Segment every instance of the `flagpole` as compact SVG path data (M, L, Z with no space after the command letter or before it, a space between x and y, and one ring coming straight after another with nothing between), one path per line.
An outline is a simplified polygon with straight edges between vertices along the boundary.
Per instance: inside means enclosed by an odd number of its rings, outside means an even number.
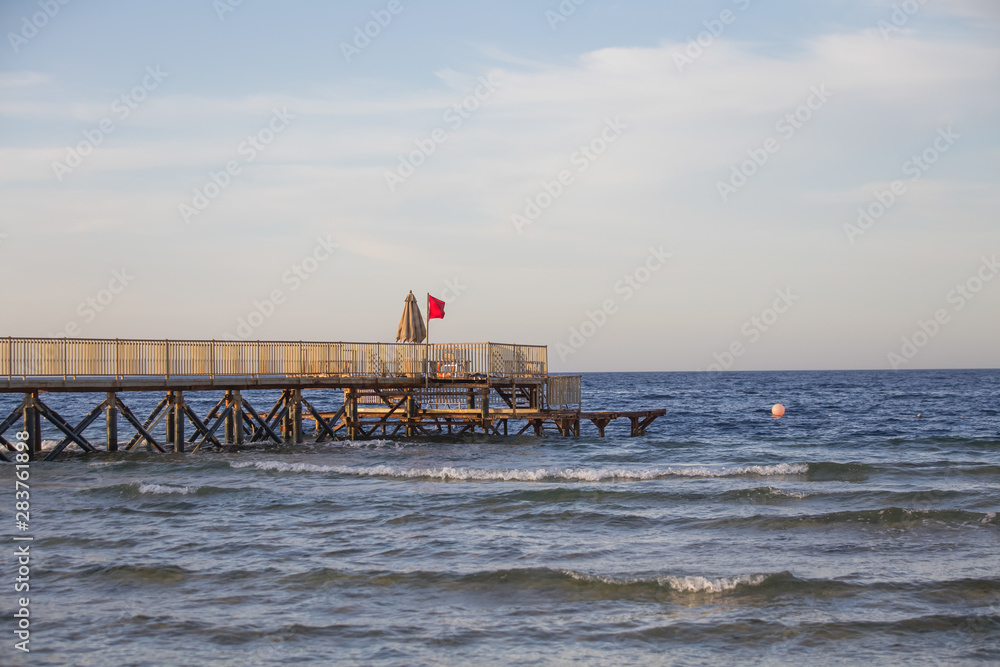
M427 366L425 374L425 389L429 387L430 364L429 351L429 322L430 318L429 316L430 296L428 292L425 306L426 310L425 345L425 357Z

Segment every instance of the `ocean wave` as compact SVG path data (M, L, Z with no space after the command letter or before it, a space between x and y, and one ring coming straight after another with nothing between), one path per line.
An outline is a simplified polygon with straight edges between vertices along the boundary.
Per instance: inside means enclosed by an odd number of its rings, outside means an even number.
M141 584L173 584L198 575L192 571L176 565L147 565L117 564L115 565L93 565L65 572L64 576L72 578L101 579L122 583Z
M739 489L727 492L724 496L727 498L757 502L762 502L786 500L801 500L811 496L807 493L796 491L780 489L775 487L766 486L762 487Z
M940 525L949 526L1000 526L996 511L986 513L961 510L912 509L897 507L888 507L883 509L841 511L821 514L793 516L763 516L741 517L711 520L704 525L716 527L748 527L777 529L844 524L855 524L891 528L905 528Z
M588 482L611 481L643 481L677 476L706 478L756 476L800 475L808 472L810 466L801 463L745 466L725 468L691 467L676 467L649 469L599 468L595 469L573 468L503 469L484 469L457 467L425 468L404 468L385 465L367 466L330 466L297 462L293 463L278 461L245 461L229 463L235 469L250 468L265 471L288 472L313 472L365 477L384 477L410 479L434 479L446 481L542 481L559 480Z
M175 486L147 483L140 483L138 486L138 492L144 494L176 494L185 495L195 493L199 490L199 487L181 486Z
M137 480L104 486L93 486L78 492L84 495L90 495L103 496L110 495L118 497L134 498L162 496L206 496L231 493L239 493L245 490L245 486L239 488L208 486L193 486Z
M822 462L809 463L808 474L811 481L849 481L856 482L865 481L871 473L875 471L874 466L858 463Z
M701 576L665 576L641 578L623 578L610 576L586 574L569 570L561 571L571 578L580 581L597 582L614 586L627 586L647 584L654 584L681 593L720 593L732 591L741 586L752 587L761 585L774 575L764 574L740 575L732 577L708 578Z
M653 643L660 648L668 642L679 642L682 647L708 645L727 637L726 648L731 651L734 645L768 646L777 641L783 644L818 647L822 652L832 646L842 648L848 642L874 642L893 645L894 651L881 654L882 660L875 663L909 663L900 657L906 649L898 648L920 640L936 645L946 644L958 631L963 637L963 660L953 659L943 662L934 658L926 660L927 664L950 664L987 662L995 665L997 653L994 642L990 642L1000 628L1000 614L937 614L909 617L897 620L866 619L860 620L817 620L782 621L756 619L714 623L699 621L686 621L647 626L637 630L611 635L619 643L630 641ZM797 664L809 661L798 656L772 660L766 664ZM831 664L822 654L815 662ZM845 663L857 662L848 659Z
M771 583L780 586L786 581L801 582L788 572L774 573L759 573L714 577L694 575L608 575L544 567L488 570L468 573L421 571L397 572L385 571L351 572L323 567L282 577L283 583L288 587L314 590L316 586L335 585L369 585L384 588L394 586L483 592L493 590L502 591L519 590L546 595L569 593L595 599L642 599L670 595L737 593Z
M389 448L402 449L406 447L411 447L423 443L407 443L395 441L387 439L377 439L373 440L343 440L334 442L329 445L324 444L324 446L365 449L378 449Z

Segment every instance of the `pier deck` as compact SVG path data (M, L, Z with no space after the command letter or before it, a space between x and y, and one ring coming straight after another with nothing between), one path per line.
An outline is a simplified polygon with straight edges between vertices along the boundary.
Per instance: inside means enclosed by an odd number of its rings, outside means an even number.
M86 432L103 416L106 425L104 451L147 449L178 452L258 442L305 442L303 421L312 421L315 440L403 434L410 436L477 432L498 435L523 434L544 435L547 427L565 436L580 435L580 423L590 421L602 437L608 424L619 418L630 420L630 435L640 436L665 410L584 412L581 403L581 375L549 375L546 347L490 343L416 345L374 343L0 338L0 393L23 393L23 400L0 423L0 445L10 452L17 450L6 433L20 421L19 439L24 439L31 458L41 455L42 419L48 422L63 438L44 457L51 461L71 446L89 453L102 448L89 441ZM104 399L75 425L46 404L45 393L103 393ZM161 392L165 395L147 417L140 419L121 399L131 392ZM197 415L185 398L185 392L222 392L221 398L204 417ZM257 410L243 392L252 390L280 390L280 397L265 411ZM330 391L318 395L318 390L333 390L343 396L331 410L317 403L330 400ZM119 440L119 418L123 420L131 439ZM8 459L0 448L0 460Z

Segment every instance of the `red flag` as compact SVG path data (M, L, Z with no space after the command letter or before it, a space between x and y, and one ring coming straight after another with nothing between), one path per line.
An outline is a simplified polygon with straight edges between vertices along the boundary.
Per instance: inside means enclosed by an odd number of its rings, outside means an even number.
M443 319L445 315L445 302L429 295L428 293L428 319Z

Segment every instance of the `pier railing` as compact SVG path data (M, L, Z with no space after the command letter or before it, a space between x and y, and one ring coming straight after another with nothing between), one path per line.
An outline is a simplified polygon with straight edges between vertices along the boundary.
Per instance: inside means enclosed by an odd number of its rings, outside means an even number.
M581 375L558 375L547 377L545 384L545 395L546 403L549 409L572 408L579 409L581 405Z
M9 338L0 338L0 377L102 377L170 377L351 376L368 377L397 376L461 378L490 377L542 377L547 375L547 347L493 343L455 343L435 344L257 341Z

